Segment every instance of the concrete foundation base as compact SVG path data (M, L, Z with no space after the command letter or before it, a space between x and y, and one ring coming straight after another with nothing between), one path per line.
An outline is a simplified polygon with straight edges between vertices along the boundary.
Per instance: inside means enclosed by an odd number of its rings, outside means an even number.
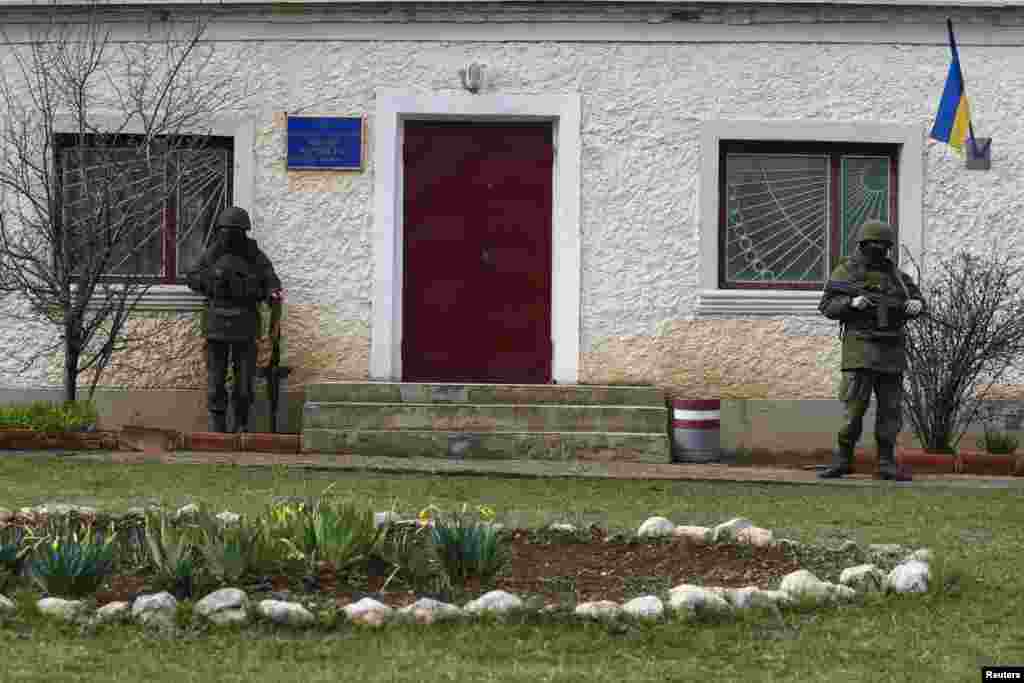
M721 399L721 459L727 462L738 453L754 451L767 452L812 453L835 449L838 432L844 424L843 406L838 400L830 399ZM875 446L874 425L876 417L875 405L873 401L864 418L864 429L858 446L874 451ZM984 433L984 424L975 421L961 440L962 448L977 449L977 441ZM920 442L912 432L909 420L905 418L897 442L900 447L920 447ZM1024 444L1024 432L1019 424L1004 424L997 427L1016 435ZM1004 404L1008 408L1020 406L1018 401L993 401L993 404Z
M836 400L740 399L721 399L720 459L727 462L738 453L757 451L812 453L834 449L837 432L843 424L842 404ZM99 415L99 429L118 430L125 425L141 425L187 432L205 431L207 427L206 390L128 390L98 389L95 396ZM297 387L282 392L278 421L280 433L299 434L302 430L305 389ZM61 390L0 389L0 404L40 400L61 401ZM266 397L265 385L257 383L257 399L252 412L252 431L269 432L269 402ZM874 405L865 416L864 431L859 447L874 449ZM964 448L977 449L976 441L983 434L984 424L973 424L961 442ZM906 420L898 444L904 447L920 447ZM1024 432L1019 424L999 426L1017 436L1024 444ZM1020 403L1006 401L1007 408Z

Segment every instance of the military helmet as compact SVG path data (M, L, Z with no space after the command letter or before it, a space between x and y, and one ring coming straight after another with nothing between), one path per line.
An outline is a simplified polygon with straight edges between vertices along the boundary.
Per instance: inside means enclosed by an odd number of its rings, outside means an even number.
M873 241L887 242L891 246L895 244L896 240L895 230L888 224L874 219L863 224L858 242Z
M216 224L217 228L222 228L231 227L238 228L244 231L251 231L251 222L248 213L242 208L232 206L225 209L220 213Z

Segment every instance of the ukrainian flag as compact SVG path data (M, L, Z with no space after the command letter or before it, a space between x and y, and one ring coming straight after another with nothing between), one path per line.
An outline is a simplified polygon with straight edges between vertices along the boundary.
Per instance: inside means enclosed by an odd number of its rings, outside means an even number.
M938 141L945 142L960 155L964 154L963 148L971 134L971 124L969 106L952 26L951 20L947 20L952 57L947 79L930 137Z

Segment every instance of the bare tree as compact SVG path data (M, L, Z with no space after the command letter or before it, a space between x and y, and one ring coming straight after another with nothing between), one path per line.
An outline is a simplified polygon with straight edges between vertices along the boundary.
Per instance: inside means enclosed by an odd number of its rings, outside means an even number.
M246 97L237 75L218 70L212 46L203 42L205 21L153 23L130 41L114 41L102 7L93 4L77 14L54 8L45 20L36 15L23 37L4 29L0 55L9 66L0 69L0 297L7 314L52 325L57 333L46 347L33 349L23 360L25 369L41 357L64 351L63 386L66 400L76 399L80 374L90 373L89 398L115 353L159 339L174 329L174 320L132 328L130 321L135 308L153 285L173 281L199 252L216 213L226 204L230 185L229 151L215 148L208 134L213 116L240 106Z
M998 253L994 247L988 255L980 256L960 251L942 260L931 270L930 278L921 284L929 309L929 314L908 325L906 343L909 367L905 382L904 405L914 431L924 447L935 452L955 452L960 440L978 414L991 388L1005 379L1010 372L1024 366L1024 269L1006 252Z

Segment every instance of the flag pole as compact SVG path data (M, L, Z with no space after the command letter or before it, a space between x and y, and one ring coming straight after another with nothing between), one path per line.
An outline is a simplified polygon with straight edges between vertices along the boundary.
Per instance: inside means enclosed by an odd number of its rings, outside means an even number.
M950 17L947 17L947 23L950 45L960 73L960 77L962 92L962 97L966 98L966 83L962 71L955 41L952 21ZM971 147L975 158L979 156L973 125L973 116L968 116L968 123Z

